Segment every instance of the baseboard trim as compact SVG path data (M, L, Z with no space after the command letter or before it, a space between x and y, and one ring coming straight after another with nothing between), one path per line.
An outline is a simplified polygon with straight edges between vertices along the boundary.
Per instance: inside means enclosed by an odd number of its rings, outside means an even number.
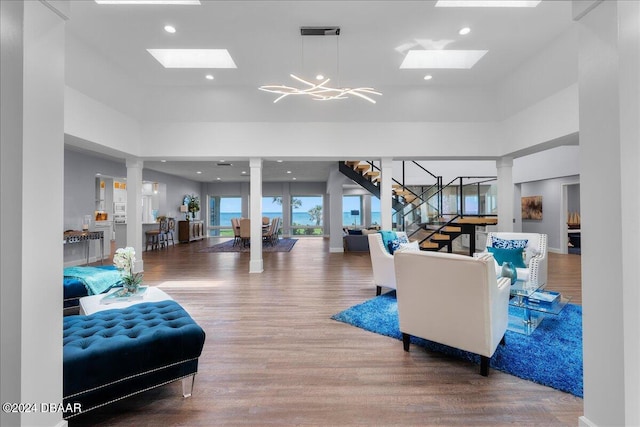
M344 248L342 247L330 247L329 250L330 253L342 253L344 252Z

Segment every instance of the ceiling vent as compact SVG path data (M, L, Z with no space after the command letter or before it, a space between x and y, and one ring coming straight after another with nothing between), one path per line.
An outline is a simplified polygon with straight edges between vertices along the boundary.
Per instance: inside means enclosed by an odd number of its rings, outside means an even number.
M340 27L336 26L329 26L325 27L301 27L300 30L302 36L336 36L340 35Z
M219 162L215 165L220 166L232 166L232 163L226 162Z

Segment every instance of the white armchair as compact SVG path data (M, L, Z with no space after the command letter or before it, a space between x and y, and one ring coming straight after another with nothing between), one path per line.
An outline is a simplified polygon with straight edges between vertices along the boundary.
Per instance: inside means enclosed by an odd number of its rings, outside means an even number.
M394 258L385 248L381 234L377 233L368 234L369 248L373 273L374 284L376 287L376 295L381 295L381 287L396 289L396 282L394 266L393 262ZM396 235L400 237L407 237L406 232L396 232Z
M531 233L503 232L491 232L487 234L486 248L492 246L494 237L499 239L508 240L527 240L524 252L526 257L525 262L528 268L516 268L518 280L530 281L538 283L541 287L545 285L547 281L547 234ZM495 267L498 275L501 268L496 262Z
M455 254L422 251L416 252L403 251L394 255L396 277L399 326L402 333L404 350L409 351L410 337L415 336L480 355L481 359L480 374L487 377L489 369L489 360L500 343L504 343L504 336L508 322L508 305L510 289L510 281L506 278L496 279L492 256L488 255L474 258Z

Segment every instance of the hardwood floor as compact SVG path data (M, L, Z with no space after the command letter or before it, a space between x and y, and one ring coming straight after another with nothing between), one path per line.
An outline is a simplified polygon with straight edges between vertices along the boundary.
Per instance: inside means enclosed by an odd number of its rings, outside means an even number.
M352 425L465 426L575 426L583 412L583 402L580 398L493 370L488 377L479 376L477 366L413 346L409 353L404 352L400 341L368 332L330 319L331 315L375 296L368 253L328 253L328 239L300 238L290 253L264 253L264 274L248 274L249 253L199 253L200 248L220 242L214 238L144 254L146 284L160 287L185 307L206 332L207 336L192 397L183 400L179 381L70 419L69 426L286 426L293 425L338 426ZM549 254L549 289L560 290L575 303L581 303L580 256Z

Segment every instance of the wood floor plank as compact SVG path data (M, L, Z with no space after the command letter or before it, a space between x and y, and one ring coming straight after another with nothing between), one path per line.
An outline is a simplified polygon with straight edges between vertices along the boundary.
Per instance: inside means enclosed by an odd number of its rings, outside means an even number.
M404 352L401 342L331 320L331 315L375 296L368 253L329 253L327 238L300 238L290 253L264 253L264 274L249 274L249 253L199 253L204 246L219 243L219 239L212 238L144 254L145 284L162 288L185 307L206 332L207 336L192 398L182 399L180 383L173 383L121 401L70 420L69 426L284 426L294 425L335 426L363 425L458 426L575 426L583 411L583 399L493 370L488 377L479 376L477 366L414 346L409 353ZM574 303L581 303L580 256L549 254L549 290L560 290L571 297Z

